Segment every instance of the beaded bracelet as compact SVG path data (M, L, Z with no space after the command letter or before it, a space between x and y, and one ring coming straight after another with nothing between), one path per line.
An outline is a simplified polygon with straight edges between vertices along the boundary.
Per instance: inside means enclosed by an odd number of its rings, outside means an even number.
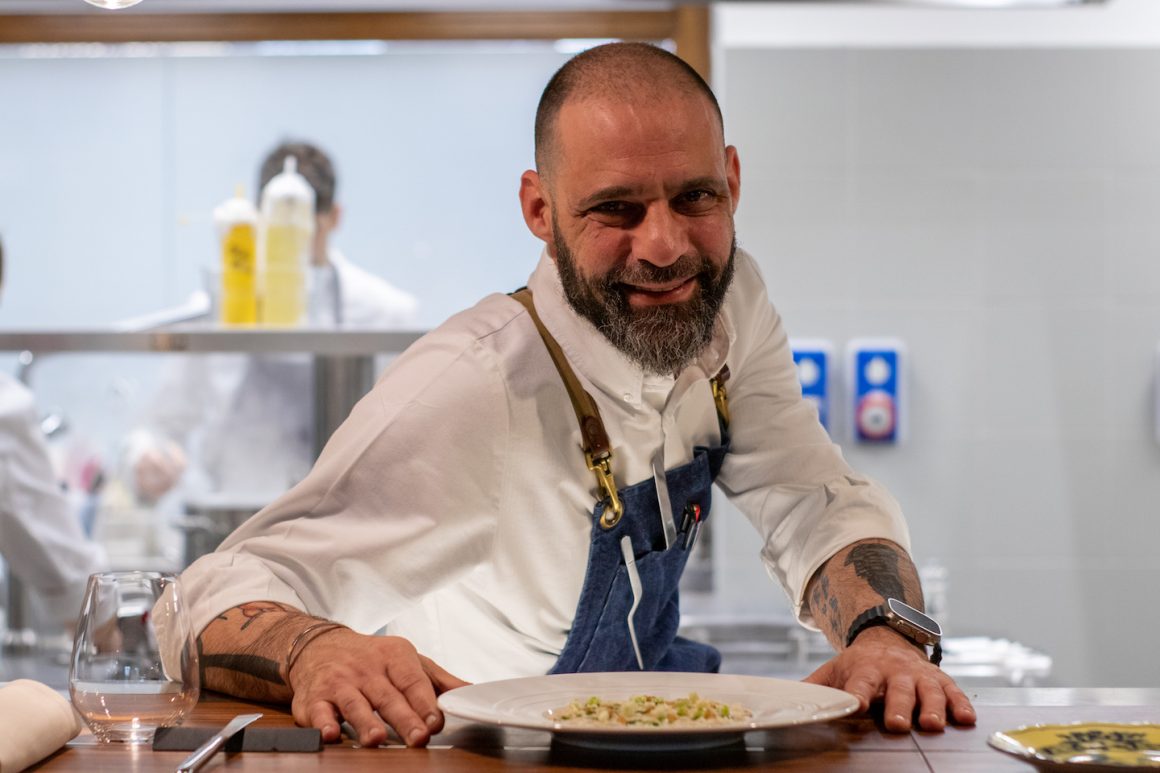
M285 674L288 682L293 666L308 644L316 638L326 632L340 628L349 628L343 624L328 620L319 620L300 631L295 637L291 643L287 653ZM313 632L314 636L307 637Z

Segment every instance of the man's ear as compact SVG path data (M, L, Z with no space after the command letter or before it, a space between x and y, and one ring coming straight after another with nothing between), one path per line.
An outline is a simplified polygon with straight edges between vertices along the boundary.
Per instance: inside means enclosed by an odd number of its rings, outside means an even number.
M553 237L551 207L547 197L543 179L535 170L526 170L521 177L519 195L523 216L530 231L537 237L549 245L553 245Z
M317 215L316 220L316 224L318 229L328 235L339 227L341 223L343 212L340 205L335 203L329 211Z
M727 182L730 192L733 212L735 213L739 203L740 195L740 165L737 149L731 145L726 147L726 170Z

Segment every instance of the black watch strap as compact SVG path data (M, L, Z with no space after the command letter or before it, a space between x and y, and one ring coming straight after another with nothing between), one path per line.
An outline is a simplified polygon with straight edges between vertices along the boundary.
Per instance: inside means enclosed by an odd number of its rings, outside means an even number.
M869 609L860 614L852 623L846 637L845 646L850 646L858 635L866 629L881 625L887 626L925 651L925 645L908 637L906 633L890 625L890 609L885 605L880 605ZM940 665L942 658L942 649L940 641L933 645L929 658L931 663L936 666Z
M888 624L889 609L885 604L868 609L855 618L846 635L845 646L849 647L862 631L875 626Z

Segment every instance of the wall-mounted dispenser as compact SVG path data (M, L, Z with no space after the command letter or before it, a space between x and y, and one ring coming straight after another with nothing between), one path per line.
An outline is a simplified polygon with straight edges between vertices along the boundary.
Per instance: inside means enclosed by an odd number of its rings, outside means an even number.
M803 397L813 402L817 409L820 423L826 431L830 431L831 382L833 355L833 347L830 341L819 339L791 339L789 342L797 370Z
M903 441L905 436L905 346L901 340L894 338L863 338L851 340L847 346L847 370L848 390L851 400L851 433L853 441L861 443L893 445Z

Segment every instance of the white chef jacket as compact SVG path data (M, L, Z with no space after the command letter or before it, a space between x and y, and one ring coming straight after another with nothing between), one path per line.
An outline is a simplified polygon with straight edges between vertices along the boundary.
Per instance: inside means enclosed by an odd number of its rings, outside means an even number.
M78 518L63 495L51 464L31 394L23 385L4 374L0 374L0 550L12 573L38 594L56 622L71 624L76 620L89 574L101 570L106 562L103 550L85 537Z
M313 462L313 374L310 354L252 355L233 353L175 357L168 365L145 428L134 433L127 442L130 460L165 437L187 449L194 464L187 476L186 495L229 493L241 502L268 502L302 479ZM332 246L327 254L337 280L342 328L411 327L415 325L419 301L379 277L354 265Z
M582 456L580 433L566 390L525 308L505 295L491 295L421 339L398 358L332 437L308 478L239 528L216 552L195 562L185 573L197 631L225 609L250 600L281 601L369 633L386 626L458 676L473 681L543 674L553 666L571 627L585 572L597 485ZM554 263L544 254L529 281L537 310L601 412L613 449L613 472L620 487L653 477L652 459L661 447L667 469L690 461L694 445L717 444L720 435L708 381L728 361L732 448L716 482L756 526L763 563L790 595L803 622L810 622L802 598L807 581L828 557L854 541L878 536L908 546L908 534L898 505L883 488L852 472L817 421L816 409L802 397L787 339L752 257L738 250L736 273L713 338L703 355L675 378L648 377L566 304Z

